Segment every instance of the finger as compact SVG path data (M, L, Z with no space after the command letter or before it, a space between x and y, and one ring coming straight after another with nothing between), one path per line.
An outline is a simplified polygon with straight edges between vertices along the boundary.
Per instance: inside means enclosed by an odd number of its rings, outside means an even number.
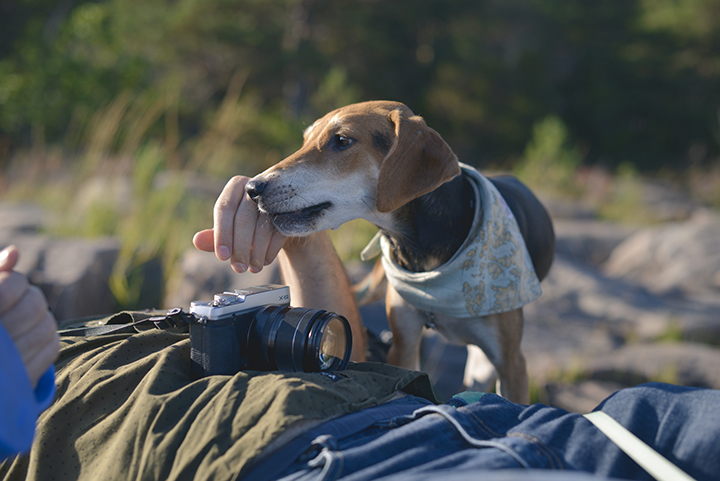
M279 231L275 230L272 236L270 244L268 247L264 263L268 265L273 262L285 244L287 237L280 233Z
M8 310L0 318L6 330L12 339L16 341L30 332L40 323L46 318L48 311L48 306L41 290L34 286L29 286L22 297Z
M6 272L8 271L0 272L0 318L5 325L4 315L18 304L29 288L29 282L25 276L14 271Z
M214 249L217 257L221 260L226 260L230 259L233 252L233 237L235 233L234 226L236 214L246 194L244 188L250 178L239 176L234 176L226 185L218 198L214 207Z
M0 251L0 271L9 271L13 269L17 263L19 256L19 251L16 246L11 245Z
M205 229L207 230L200 231L195 234L193 238L193 243L196 248L202 251L210 252L214 252L214 231L211 229Z
M265 261L267 257L268 250L275 230L270 218L267 214L260 214L257 221L253 238L249 270L254 273L260 272L265 265Z
M47 312L44 319L31 330L15 341L18 350L21 354L29 377L34 386L58 356L60 346L56 323L51 313Z
M258 222L259 212L257 206L246 193L242 202L237 210L234 221L233 249L232 260L232 268L239 273L245 272L250 262L254 236Z

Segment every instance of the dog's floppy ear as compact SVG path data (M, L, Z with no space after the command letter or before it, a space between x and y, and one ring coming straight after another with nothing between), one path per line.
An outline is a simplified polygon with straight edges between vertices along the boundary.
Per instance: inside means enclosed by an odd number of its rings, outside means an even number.
M395 139L380 168L376 198L376 207L379 212L389 212L422 195L431 191L460 173L460 169L457 158L449 146L436 131L428 127L422 117L418 116L403 118L399 110L393 110L388 117L395 127Z

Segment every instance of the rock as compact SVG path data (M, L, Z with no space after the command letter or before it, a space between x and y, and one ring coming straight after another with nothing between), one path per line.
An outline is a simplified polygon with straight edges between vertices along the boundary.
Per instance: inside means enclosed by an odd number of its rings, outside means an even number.
M690 218L699 208L698 204L687 191L678 184L659 179L648 179L641 181L642 189L642 203L652 214L655 220L659 222L666 222L684 220Z
M151 309L156 309L163 305L165 280L163 263L161 258L157 257L153 257L140 265L129 268L128 282L139 282L138 294L136 299L132 301L132 305L127 306L126 309L136 309L140 310Z
M49 238L45 236L25 233L16 233L12 231L0 231L0 248L4 248L10 245L16 245L20 251L20 255L18 263L15 270L28 276L32 283L34 275L41 270L41 265L47 245L51 242Z
M1 203L0 208L0 249L14 243L20 250L20 258L15 269L27 276L29 280L43 291L50 307L59 323L66 320L85 316L110 314L116 310L116 303L108 284L114 264L119 252L119 241L111 238L89 239L54 239L38 233L50 219L40 208L31 205L10 203Z
M589 412L601 401L617 390L648 382L662 382L685 386L720 389L720 372L717 368L720 363L720 350L714 347L690 342L657 342L626 345L604 355L586 356L578 356L567 366L544 378L531 377L535 385L539 385L540 401L555 406L574 412Z
M31 279L42 289L57 320L62 326L62 321L88 316L110 314L114 312L116 303L108 284L111 273L119 252L119 242L111 237L101 239L58 239L48 243L43 253L40 268L31 274Z
M556 254L574 262L578 262L594 266L598 266L607 260L614 249L627 238L639 229L614 223L592 220L553 220L556 238Z
M107 284L119 252L119 242L113 238L90 239L51 239L43 236L29 235L3 236L0 240L0 248L14 243L20 250L20 258L16 270L26 275L31 282L42 290L55 317L59 323L66 320L93 315L105 315L116 311L116 301Z
M700 213L685 221L642 230L631 236L615 249L602 269L610 277L637 282L657 294L667 294L678 292L683 294L696 293L705 293L720 294L720 217L710 213Z
M540 401L569 411L583 413L590 411L609 395L623 388L649 382L664 382L678 385L716 389L720 389L720 372L717 368L720 363L720 350L707 345L687 342L659 342L627 345L604 355L576 359L565 371L559 371L553 376L555 380L540 384ZM534 383L538 384L538 380L533 378Z
M550 383L544 387L544 392L541 396L541 402L546 404L564 409L568 411L582 414L590 412L602 401L615 392L627 386L615 382L591 380L583 380L571 384L561 383Z
M646 382L663 382L687 386L720 389L720 350L714 347L690 342L659 342L627 345L611 353L588 360L583 372L583 377L616 382L628 386Z
M536 193L537 197L547 210L553 219L591 220L596 219L597 213L595 208L580 202L571 202L563 199Z
M260 273L254 274L247 272L243 274L237 274L231 268L229 262L219 261L214 254L191 249L186 252L181 259L177 275L168 281L164 303L166 308L179 307L188 308L191 302L197 300L211 300L215 294L228 290L272 283L277 284L281 282L279 271L276 263L266 266Z
M539 349L550 352L565 348L576 349L589 353L611 349L615 346L612 335L623 337L646 317L656 320L652 310L658 306L658 300L638 286L611 280L603 276L594 269L574 263L558 255L548 275L542 283L543 294L540 299L524 307L527 331L524 338L529 338L533 334L533 345L527 349Z
M20 257L15 269L26 275L31 282L42 290L55 317L61 325L67 320L90 316L102 316L118 311L116 300L109 287L109 281L120 250L119 240L112 238L78 239L70 238L51 238L39 233L49 220L42 210L32 205L9 203L1 203L0 208L0 249L14 243L20 250ZM162 297L164 278L161 265L158 259L153 259L137 269L135 274L141 278L140 298L138 304L147 307L159 307Z
M649 342L667 336L708 343L720 343L720 303L699 303L689 299L661 297L630 281L606 277L595 269L574 263L558 255L548 276L542 283L543 293L542 298L524 307L525 327L523 346L532 378L541 383L553 378L558 371L566 370L584 360L614 352L629 340L642 340Z
M29 234L38 233L47 220L47 215L44 210L37 206L29 204L15 203L4 203L0 205L0 232L3 236Z

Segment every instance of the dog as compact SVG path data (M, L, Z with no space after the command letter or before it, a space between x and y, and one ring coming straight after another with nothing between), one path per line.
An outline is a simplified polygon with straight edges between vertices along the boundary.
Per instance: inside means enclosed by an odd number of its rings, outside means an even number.
M521 349L523 322L522 306L540 296L539 282L548 274L554 255L555 235L549 214L529 189L511 175L487 178L460 162L443 138L401 102L371 101L351 105L332 111L304 130L304 141L300 150L248 181L245 191L272 220L276 228L286 236L304 236L327 229L334 229L353 219L363 218L380 228L379 243L374 250L383 252L382 270L378 264L372 276L378 281L384 269L387 278L385 299L389 325L393 334L387 362L410 369L419 370L419 347L424 326L430 325L451 341L480 347L497 371L497 393L514 402L529 403L528 373ZM448 265L460 266L449 276L460 284L433 284ZM400 280L389 275L398 273Z

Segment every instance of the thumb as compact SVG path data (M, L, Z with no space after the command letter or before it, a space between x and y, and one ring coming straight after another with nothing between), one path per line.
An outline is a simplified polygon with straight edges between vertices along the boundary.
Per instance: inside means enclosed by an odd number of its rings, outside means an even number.
M15 245L11 245L0 251L0 272L11 271L15 266L19 258L19 251Z
M193 243L196 248L203 251L210 252L214 252L214 233L212 229L207 229L196 233L193 239Z

